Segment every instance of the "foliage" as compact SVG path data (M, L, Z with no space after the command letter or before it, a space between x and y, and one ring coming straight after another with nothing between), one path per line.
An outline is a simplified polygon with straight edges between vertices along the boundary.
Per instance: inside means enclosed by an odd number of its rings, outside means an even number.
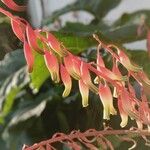
M79 145L84 147L84 142L88 143L88 148L90 149L96 148L97 144L99 141L105 150L107 146L111 148L114 147L120 149L123 143L121 139L122 137L126 141L130 141L134 143L146 135L149 136L149 132L142 131L145 133L143 134L138 130L133 131L127 130L107 130L103 130L104 128L103 122L107 125L115 129L120 129L118 121L121 122L119 115L111 117L110 121L104 121L103 118L103 106L97 95L90 92L89 99L89 106L85 108L82 108L81 96L80 96L77 82L73 81L73 89L68 97L62 98L64 87L62 83L56 84L52 81L43 56L36 51L34 51L34 60L33 71L29 74L25 65L25 60L21 49L10 53L9 51L10 40L6 40L5 45L6 52L9 52L0 63L0 107L1 111L0 116L0 120L1 124L0 129L0 149L13 149L11 150L21 149L23 144L31 145L48 138L57 132L69 133L73 130L87 131L83 134L78 131L72 132L69 136L69 140L75 134L77 139L82 141L82 144L77 142L78 146L72 141L64 140L62 149L66 149L66 144L70 147L78 148ZM93 14L95 18L90 24L86 25L79 23L72 23L68 22L65 26L58 31L53 33L65 46L72 53L81 57L88 62L96 61L95 60L97 53L96 48L97 42L92 38L92 34L96 33L100 38L103 49L101 49L102 59L105 60L105 64L110 70L112 61L110 54L105 50L109 48L110 44L116 44L121 50L124 49L122 44L129 42L136 41L140 39L146 39L147 26L139 29L143 32L137 37L137 31L141 23L141 15L145 16L145 23L148 27L150 14L148 10L139 11L132 14L125 14L120 18L111 26L103 22L103 18L109 11L120 3L120 0L114 0L113 2L109 0L92 0L87 3L86 0L82 1L78 0L75 3L53 13L50 17L43 21L43 26L51 23L61 15L73 10L85 10ZM127 53L133 62L143 67L145 72L147 72L149 77L149 58L146 51L132 51L128 50ZM139 95L140 91L136 85L135 80L130 78L132 84L135 88L136 95ZM91 139L85 136L89 132L100 133ZM146 95L149 96L149 85L142 82L144 86ZM67 135L61 134L55 134L51 140L61 137L63 138ZM146 149L145 142L138 142L137 148L142 145L142 149ZM129 120L127 128L128 129L136 124L133 121ZM19 44L15 44L12 49L20 48ZM121 73L126 75L126 70L122 68ZM38 46L42 47L42 42L39 40ZM103 137L103 136L106 132L111 136ZM126 135L118 138L117 134L121 134ZM6 39L1 32L2 41ZM91 128L103 131L87 130ZM9 29L11 28L8 20L7 24ZM19 24L25 23L18 19ZM12 18L11 13L7 15L13 20ZM127 147L131 147L130 143L125 146ZM29 68L31 63L27 60ZM109 85L112 91L114 87ZM146 139L146 143L148 146L148 139ZM92 146L89 141L94 142ZM83 137L78 138L79 134ZM1 58L5 55L3 54L1 54ZM115 136L110 133L114 132ZM98 138L102 134L102 138ZM57 144L56 147L62 145ZM26 147L23 149L31 149ZM116 109L117 104L114 104ZM92 80L94 77L92 73ZM115 143L116 139L118 144ZM7 39L6 33L4 33ZM44 147L40 147L41 150Z

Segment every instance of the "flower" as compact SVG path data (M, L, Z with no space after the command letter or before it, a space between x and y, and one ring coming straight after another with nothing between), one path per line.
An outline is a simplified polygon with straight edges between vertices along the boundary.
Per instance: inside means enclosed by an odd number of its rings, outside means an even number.
M110 118L110 114L115 115L116 113L116 111L113 105L113 99L111 91L109 87L105 81L104 86L101 82L99 85L99 95L102 102L104 108L103 115L103 119L109 120Z
M61 63L60 68L61 79L65 87L65 89L62 96L65 97L67 97L70 93L72 87L72 83L71 78L66 68L65 68Z
M100 67L105 67L105 64L99 52L100 48L101 48L101 44L99 44L97 48L97 60L96 61L97 65L97 69L99 72L100 70L101 72ZM98 75L94 80L95 85L96 84L99 84L100 80L100 78Z
M48 43L51 48L52 49L58 54L62 57L66 56L67 54L66 50L64 50L61 48L61 44L56 38L53 34L46 32L48 41Z
M95 92L93 93L98 93L98 89L92 82L89 70L88 69L88 65L84 62L82 60L80 70L81 74L81 78L85 85L87 85L91 91Z
M80 78L80 67L79 69L80 64L79 60L75 59L75 55L74 57L73 55L69 53L65 58L64 56L64 63L66 68L69 73L74 79L79 80Z
M44 59L47 67L51 75L52 80L56 83L58 83L60 81L59 74L59 64L57 59L51 51L47 51L46 49L44 56Z
M121 105L122 106L118 105L118 109L119 107L123 107L121 109L130 116L131 119L135 119L138 120L139 118L139 113L136 109L135 107L138 106L138 102L137 102L131 97L129 96L131 95L124 86L123 88L122 86L122 89L119 93L119 100L121 101Z
M34 57L32 51L32 50L27 41L25 39L24 44L24 48L23 48L25 57L27 64L29 73L30 72L32 72L33 68L34 61Z
M82 98L82 105L83 107L87 107L89 105L88 100L89 94L89 90L88 86L84 83L82 79L80 79L79 82L79 88Z
M12 29L13 31L20 41L24 42L25 27L25 24L21 21L19 17L14 17L12 18L11 19L11 23Z
M122 105L123 105L121 100L122 99L118 98L118 105L119 111L121 118L122 121L121 121L120 125L122 128L126 126L128 122L128 115L124 110Z
M25 11L26 10L26 6L20 6L16 4L13 0L1 0L6 6L12 10L17 11Z
M124 52L119 49L118 50L118 54L120 62L125 68L131 71L137 72L142 70L142 68L137 66L132 65L129 58L128 57Z
M38 52L40 54L44 54L44 51L40 48L39 47L37 43L37 37L34 31L30 25L28 23L26 26L26 34L28 42L31 48Z

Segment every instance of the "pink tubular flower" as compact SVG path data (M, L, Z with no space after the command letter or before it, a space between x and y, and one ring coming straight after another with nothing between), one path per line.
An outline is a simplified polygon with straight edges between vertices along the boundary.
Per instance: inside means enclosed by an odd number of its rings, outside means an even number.
M104 85L100 83L99 86L99 95L103 105L104 110L103 113L103 119L105 119L109 120L110 118L110 114L115 115L116 113L116 111L113 105L113 99L111 91L108 85L107 84L106 82Z
M65 89L62 96L65 97L67 97L70 93L72 87L72 83L71 78L68 72L67 71L67 70L61 63L60 68L60 72L62 81L65 87Z
M59 66L57 58L53 55L51 51L45 51L44 57L46 65L51 75L52 80L56 83L58 83L60 81L59 74Z
M32 50L27 42L28 41L24 41L24 46L23 50L24 48L24 53L27 64L29 73L30 72L32 72L33 68L34 61L34 57L32 51Z
M148 101L145 94L142 93L141 97L142 101L141 103L140 101L139 110L140 117L138 118L140 118L138 122L142 122L140 123L141 125L142 128L142 124L146 124L148 127L149 129L150 123L150 110L148 105ZM139 126L139 123L136 124Z
M124 110L122 105L122 101L118 98L118 104L119 112L121 117L121 121L120 125L122 128L126 126L128 122L128 115Z
M11 23L12 29L13 31L20 41L24 42L24 38L25 28L25 24L23 24L19 18L15 17L13 18L11 18Z
M81 78L84 83L89 87L89 89L95 93L98 93L98 89L92 82L89 70L88 69L88 65L84 62L82 60L80 69L81 73Z
M79 62L78 64L77 60L74 60L75 58L76 57L71 54L69 54L65 57L64 58L64 63L66 68L69 73L74 79L79 80L80 79L79 66Z
M125 76L120 76L116 74L108 69L104 67L100 67L100 72L104 73L105 74L112 80L120 81L124 81L128 78Z
M81 80L83 79L80 79L79 82L79 88L82 98L82 106L84 107L86 107L90 104L88 104L89 90L88 86Z
M101 56L99 51L101 47L101 44L99 44L97 50L97 70L100 71L100 66L103 67L105 67L105 64Z
M118 49L118 54L120 62L124 67L130 71L132 71L137 72L142 70L142 68L140 67L135 66L131 64L130 60L126 54L122 51Z
M131 119L136 119L134 120L139 119L139 114L137 110L136 111L135 106L136 104L134 100L130 98L130 93L126 90L128 89L122 88L122 91L120 91L120 96L119 94L120 101L121 99L122 108L124 111L125 112L129 115Z
M26 10L26 6L20 6L16 4L13 0L1 0L6 6L12 10L17 11L25 11Z
M67 55L66 51L64 50L62 50L61 45L61 44L56 38L53 34L47 32L47 35L48 43L53 50L61 56L63 57Z
M32 50L33 49L39 53L42 54L44 54L44 51L41 49L39 47L37 43L37 38L35 33L31 26L28 24L27 23L26 30L26 34L28 42L30 46L31 48L32 46Z
M100 71L100 67L105 67L104 61L103 60L99 52L100 48L101 48L101 44L99 44L97 50L97 61L96 59L97 66L97 70ZM100 80L100 78L98 75L94 80L95 85L96 84L99 84Z

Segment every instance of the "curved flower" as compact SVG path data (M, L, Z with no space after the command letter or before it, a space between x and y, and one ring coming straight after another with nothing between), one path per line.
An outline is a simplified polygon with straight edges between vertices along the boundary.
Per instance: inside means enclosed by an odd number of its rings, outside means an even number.
M137 72L142 70L142 68L137 66L132 65L129 58L128 57L124 52L118 49L118 53L119 59L122 65L126 68L131 71Z
M78 63L76 59L75 61L75 56L74 56L70 54L69 54L65 57L64 58L64 63L66 68L69 73L74 79L79 80L80 78L79 65L80 65L79 61Z
M51 51L45 51L44 57L46 65L51 75L52 80L56 83L58 83L60 81L59 74L59 66L57 58L53 55Z
M103 67L105 67L105 65L103 60L99 52L100 48L101 48L101 44L99 44L97 50L97 61L96 59L97 66L97 70L100 71L100 66ZM100 80L100 78L98 75L94 80L95 85L96 84L99 84Z
M125 76L121 76L116 74L108 69L104 67L100 67L100 71L108 76L110 76L108 77L112 80L121 81L126 81L127 79L127 77Z
M115 115L116 113L116 111L113 105L113 99L111 91L108 85L107 84L106 82L105 85L101 84L99 84L99 95L103 105L104 109L103 115L103 119L105 119L109 120L110 118L110 114Z
M29 73L30 72L32 72L33 68L34 61L34 57L32 51L32 50L29 45L27 41L24 41L24 49L23 47L25 57L27 64Z
M61 63L60 68L60 72L62 81L65 87L65 89L62 96L65 97L67 97L70 93L72 87L72 83L71 78L68 72L67 71L67 70Z
M20 6L16 4L13 0L1 0L6 6L12 10L17 11L25 11L26 10L26 6Z
M97 50L97 61L96 59L97 63L97 70L100 71L100 66L103 67L105 67L105 64L101 56L99 51L101 47L101 44L99 44Z
M48 42L51 48L57 53L61 56L63 57L67 55L66 51L61 48L61 44L56 38L53 34L47 32L47 36Z
M12 29L13 31L20 41L24 42L24 38L25 28L25 24L22 23L19 18L15 17L13 18L11 18L11 23Z
M90 73L88 69L88 67L86 63L82 61L81 63L81 67L80 68L82 81L89 87L89 89L95 93L98 93L98 88L92 83Z
M139 118L139 113L135 108L136 104L137 104L134 100L130 98L130 94L127 90L126 88L122 87L122 91L120 91L120 93L119 97L121 101L122 105L122 108L124 111L125 112L132 118L130 119L134 119L138 120Z
M39 53L42 54L44 54L44 51L41 49L39 47L37 43L37 38L35 33L31 26L28 24L26 26L26 34L28 42L30 46L31 48L32 46L32 50L33 49Z
M80 79L79 82L79 88L82 98L82 106L84 107L86 107L90 104L88 104L89 90L88 86L81 80L83 79Z
M120 125L122 128L126 126L128 122L128 115L124 110L123 108L121 99L118 98L118 107L121 118L122 121L121 121Z
M139 112L140 116L138 122L137 123L138 127L142 128L143 124L147 125L149 129L150 123L150 110L148 105L148 101L145 94L142 93L141 97L142 101L143 102L140 102L139 108Z

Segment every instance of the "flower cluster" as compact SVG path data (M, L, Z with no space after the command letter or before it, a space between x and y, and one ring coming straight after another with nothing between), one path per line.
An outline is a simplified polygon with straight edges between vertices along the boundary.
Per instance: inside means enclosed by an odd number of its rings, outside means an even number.
M50 73L52 80L56 83L63 82L65 89L62 95L65 97L69 95L72 87L72 78L78 81L79 87L80 92L82 97L82 106L87 108L88 104L89 91L91 91L98 95L103 105L103 119L109 120L111 115L116 115L117 113L116 109L113 104L114 98L116 98L118 103L118 107L121 118L121 127L125 127L127 125L129 117L137 121L138 128L142 129L143 125L147 125L148 128L150 128L150 110L147 98L144 91L145 90L143 85L147 85L150 86L150 81L146 75L143 71L142 68L132 64L130 60L126 54L122 50L116 46L112 44L107 45L100 40L96 35L92 35L98 41L97 54L97 58L95 63L86 62L81 58L70 53L70 51L51 33L47 31L43 30L34 30L29 23L25 20L19 17L13 16L10 12L3 10L5 9L0 8L0 12L6 15L10 18L12 28L15 34L19 40L23 42L24 52L29 72L32 72L33 68L34 60L34 51L40 54L44 57L45 63ZM100 52L102 48L110 54L112 58L113 66L111 70L106 67ZM11 0L3 0L4 3L10 8L15 11L23 11L25 8L25 6L19 6ZM131 84L130 81L131 78L138 82L141 87L141 93L140 98L137 98L135 90ZM126 76L123 76L119 68L120 64L126 71ZM94 82L91 77L92 73L95 77Z

